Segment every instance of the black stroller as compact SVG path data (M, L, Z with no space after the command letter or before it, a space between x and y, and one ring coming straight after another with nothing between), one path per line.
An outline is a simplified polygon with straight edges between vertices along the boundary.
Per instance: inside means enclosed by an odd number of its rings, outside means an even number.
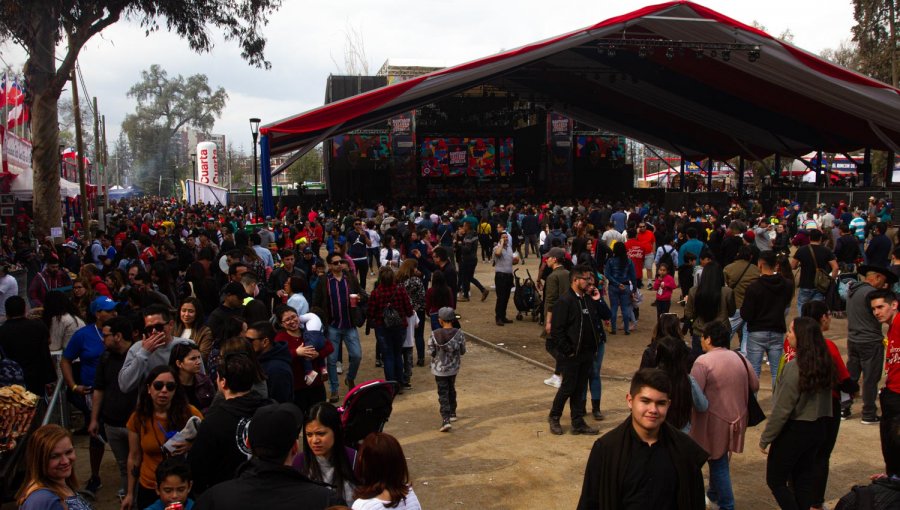
M543 324L543 303L541 295L537 287L528 270L526 269L527 278L521 280L517 274L518 268L514 272L515 291L514 294L514 304L517 310L516 319L521 321L525 315L530 314L532 322L540 320Z
M369 433L382 431L392 412L392 402L399 389L398 383L390 381L378 380L371 380L358 384L345 395L343 406L338 409L341 414L341 418L346 445L355 448Z

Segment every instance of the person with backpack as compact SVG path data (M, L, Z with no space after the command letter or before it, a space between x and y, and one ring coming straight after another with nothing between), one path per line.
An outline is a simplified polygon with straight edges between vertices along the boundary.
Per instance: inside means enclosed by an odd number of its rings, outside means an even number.
M367 233L362 223L359 219L355 219L353 223L353 228L347 233L346 254L353 260L361 287L366 289L366 278L369 270L368 259L368 249L372 242Z
M809 237L809 244L796 250L790 262L793 270L800 268L800 276L798 286L797 305L799 313L805 303L812 300L825 300L824 289L816 284L817 275L820 271L833 280L839 272L839 266L832 251L821 245L823 237L822 231L812 228L808 233Z
M674 246L672 236L667 234L663 241L657 249L654 260L655 265L658 267L662 264L667 264L669 268L673 270L679 267L679 258L678 251Z

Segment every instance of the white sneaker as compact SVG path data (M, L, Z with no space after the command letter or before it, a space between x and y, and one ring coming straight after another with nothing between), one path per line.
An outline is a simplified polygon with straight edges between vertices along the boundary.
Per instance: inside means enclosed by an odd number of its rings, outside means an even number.
M554 374L549 378L544 380L543 382L547 385L555 388L559 388L561 385L561 379L559 375Z
M342 363L341 361L337 361L336 364L336 373L339 374L343 374Z

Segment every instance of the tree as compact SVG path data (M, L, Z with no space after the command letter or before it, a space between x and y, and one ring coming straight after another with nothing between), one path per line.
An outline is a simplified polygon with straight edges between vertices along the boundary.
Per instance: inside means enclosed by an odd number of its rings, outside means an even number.
M127 140L127 136L124 132L120 132L118 137L113 146L112 152L109 157L109 165L114 179L109 180L119 186L126 187L126 184L133 184L133 177L130 178L133 161L133 156Z
M852 27L853 41L857 44L860 70L864 74L886 83L891 83L894 87L898 87L898 48L897 44L898 16L896 0L853 0L855 25Z
M61 98L58 102L58 112L60 133L59 138L59 144L72 148L76 147L74 112L72 98ZM88 102L85 97L80 97L81 118L83 147L86 156L93 159L94 149L93 126L93 116Z
M252 65L269 68L271 64L263 58L266 41L261 32L269 17L282 4L279 0L0 0L0 42L12 41L25 49L28 54L24 72L28 93L26 102L31 109L31 124L33 136L35 231L39 237L48 235L51 227L60 225L59 174L57 102L66 83L70 78L80 51L87 41L124 17L138 21L148 35L159 30L161 25L185 39L192 51L209 52L213 47L212 28L227 40L239 41L242 57ZM64 46L62 59L57 63L55 52L58 45Z
M127 115L121 126L127 136L134 155L137 182L144 190L151 189L161 175L165 181L172 178L172 168L190 166L184 157L173 157L171 153L172 138L182 127L192 127L204 132L211 130L215 120L222 113L228 96L223 87L213 91L205 75L199 74L185 78L180 75L171 79L159 65L154 65L141 73L142 80L130 88L127 95L137 100L135 113Z
M827 48L821 52L820 56L838 65L857 72L861 72L858 49L856 43L851 40L845 40L841 42L837 48Z
M293 163L285 170L291 181L300 184L307 181L316 182L321 181L323 165L323 149L321 144L305 154L298 160Z

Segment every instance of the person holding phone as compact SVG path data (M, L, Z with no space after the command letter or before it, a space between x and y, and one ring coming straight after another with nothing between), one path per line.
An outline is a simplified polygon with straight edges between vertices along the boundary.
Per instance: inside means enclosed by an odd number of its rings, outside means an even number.
M495 321L496 325L501 326L513 322L505 316L514 280L513 275L514 255L510 238L503 223L497 223L497 229L499 236L499 240L494 249L493 254L493 260L495 272L495 288L497 296L495 311Z
M129 350L122 368L118 377L120 387L123 392L128 392L135 388L147 373L155 367L168 364L173 347L180 343L192 343L190 340L173 336L174 324L174 317L172 312L167 306L155 304L148 307L143 312L145 325L141 341L135 342ZM205 368L201 367L201 372L205 374Z

